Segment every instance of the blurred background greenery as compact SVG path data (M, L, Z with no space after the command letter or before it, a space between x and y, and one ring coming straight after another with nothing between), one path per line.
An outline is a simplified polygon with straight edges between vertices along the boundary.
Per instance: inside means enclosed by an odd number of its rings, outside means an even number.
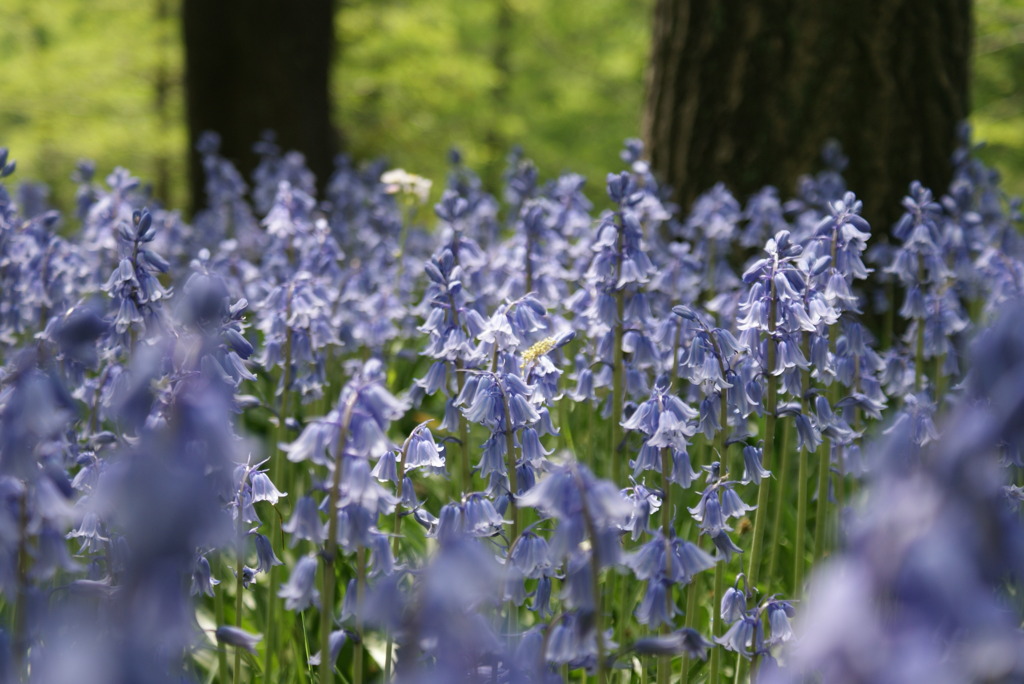
M571 170L594 179L619 168L618 152L625 138L639 136L652 0L590 0L583 12L577 3L542 0L509 0L512 23L505 73L496 66L493 40L499 3L452 0L348 0L340 3L337 18L338 51L333 82L337 122L349 153L357 159L386 156L390 164L439 180L445 175L448 149L458 146L469 165L494 177L512 143L520 145L546 178ZM4 0L0 7L0 143L19 163L18 179L45 181L57 206L68 207L74 191L69 176L79 158L95 159L100 178L120 164L153 185L156 196L172 207L184 207L187 134L184 121L183 60L177 0ZM1002 172L1008 193L1024 195L1024 0L976 0L976 38L972 88L975 140L988 142L982 156ZM492 97L498 87L505 89L503 98Z

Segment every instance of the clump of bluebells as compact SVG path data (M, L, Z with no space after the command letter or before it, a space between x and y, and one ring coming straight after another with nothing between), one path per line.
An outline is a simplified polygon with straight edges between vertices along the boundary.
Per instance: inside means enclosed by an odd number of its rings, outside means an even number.
M949 189L911 185L896 226L869 226L842 175L846 158L830 145L822 172L804 177L794 199L768 187L745 199L717 184L681 215L630 140L597 202L576 174L549 180L520 153L511 156L503 191L495 197L458 156L429 216L431 183L411 173L340 159L322 199L302 158L265 139L256 145L262 161L252 179L241 178L210 134L200 141L208 203L190 222L153 204L140 181L119 167L100 181L91 162L79 164L75 217L48 208L45 188L16 184L16 165L0 151L0 681L175 682L305 681L334 682L608 682L626 671L656 681L1013 681L1020 680L1022 536L1021 378L1024 263L1020 203L1007 199L965 139ZM892 235L889 247L871 249L879 232Z

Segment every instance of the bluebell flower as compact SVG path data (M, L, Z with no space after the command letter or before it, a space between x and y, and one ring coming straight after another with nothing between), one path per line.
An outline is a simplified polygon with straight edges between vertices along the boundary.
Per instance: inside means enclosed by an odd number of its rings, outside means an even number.
M788 667L772 674L772 683L803 681L809 676L837 682L856 682L895 677L903 682L921 676L952 681L1013 680L1022 677L1017 610L1007 609L1005 577L1018 576L1024 557L1024 532L1017 517L1007 510L1001 494L1005 479L996 448L1000 441L1020 435L1021 315L1016 307L979 341L969 399L951 411L941 439L922 438L935 429L922 427L930 410L914 397L907 405L920 414L905 413L875 450L878 455L864 504L847 525L847 544L816 573L792 627L794 647L784 652ZM781 639L788 636L790 612L783 602L769 614L769 625Z
M262 635L258 634L253 634L235 626L227 625L222 625L217 627L215 635L218 642L229 645L243 648L253 654L257 653L256 652L255 646L262 640Z
M549 548L546 539L530 531L526 531L515 541L509 552L509 559L518 569L524 577L536 579L549 574L552 567Z
M254 187L252 192L254 207L262 215L269 211L277 189L283 180L311 195L315 192L315 176L305 165L305 158L300 152L290 151L282 154L273 131L264 131L257 142L252 147L253 152L259 156L260 160L253 172Z
M518 495L525 491L526 480L535 480L534 469L542 467L544 454L536 428L541 426L542 416L532 401L533 387L525 383L517 374L503 373L477 373L471 396L462 397L457 401L469 403L462 412L467 420L487 427L491 433L482 446L481 460L477 465L478 472L500 490L508 491L512 477L508 472L509 464L514 462L518 473L520 466L529 470L525 478L515 477L516 490L511 494ZM521 458L508 453L510 441L513 448L518 444Z
M746 595L735 587L728 587L722 596L720 608L720 615L723 622L731 624L740 619L746 612Z
M246 251L251 249L255 254L264 240L252 210L246 198L249 188L235 166L220 154L220 136L212 132L205 132L199 138L196 147L200 155L205 179L204 187L207 197L207 205L194 218L196 229L195 234L201 246L212 247L227 238L238 239Z
M290 535L289 545L293 547L300 540L307 540L317 544L322 543L325 537L324 525L320 517L316 501L308 496L303 496L297 501L290 520L282 525L282 530Z
M399 664L399 677L405 671L445 673L453 670L464 674L466 668L473 668L498 656L505 658L504 640L498 638L487 617L490 609L501 597L494 590L501 585L502 571L492 554L476 542L458 533L439 538L439 549L421 571L415 594L408 604L414 609L408 643L418 649L422 649L432 662L423 664L423 670L414 663Z
M545 619L551 616L552 612L550 604L552 585L551 578L547 576L543 576L538 579L534 593L531 608L537 614L540 619Z
M813 452L818 448L822 441L820 432L818 428L807 415L802 412L797 411L795 414L795 422L797 433L797 448Z
M696 630L692 628L684 628L665 635L646 637L639 639L633 643L632 649L640 655L668 656L682 655L691 659L706 660L708 651L714 645Z
M795 609L788 601L770 600L765 607L769 629L769 637L766 641L767 646L774 646L790 640L794 634L789 620L795 615Z
M731 561L733 555L739 553L743 552L732 540L725 529L711 535L712 540L719 554L715 555L716 561L723 558L726 563Z
M324 356L320 351L340 344L332 317L331 303L333 294L308 271L299 271L287 281L273 286L259 304L260 316L256 326L264 335L264 344L255 359L264 369L283 368L275 393L298 390L305 402L321 396L326 379ZM288 358L284 358L285 349L289 351ZM287 379L289 387L282 385ZM289 371L283 372L286 364Z
M761 621L755 616L745 615L744 617L732 624L723 636L714 638L714 641L728 649L737 653L749 659L754 655L758 655L764 651L765 647L763 628Z
M244 318L248 303L243 297L232 302L227 285L222 278L201 272L194 272L183 287L179 310L179 318L199 336L185 353L190 357L189 363L195 365L210 364L236 388L245 380L256 380L255 376L249 369L246 362L254 353L254 346L244 335L246 326Z
M365 458L376 459L388 452L391 447L386 437L386 429L390 422L405 414L406 405L386 391L381 385L383 377L380 362L369 360L355 378L342 390L337 406L325 419L311 422L292 445L288 446L289 460L296 462L311 460L315 463L333 468L336 451L341 448L347 453ZM343 433L346 438L345 443L340 442Z
M329 646L329 657L332 662L336 662L341 651L348 639L348 633L344 630L336 630L331 632L328 642ZM319 666L321 659L321 652L319 651L310 656L308 662L309 666Z
M189 596L189 579L195 579L197 592L209 593L213 581L202 561L197 561L197 550L231 547L233 525L223 503L232 497L236 439L231 427L231 395L214 379L198 374L179 379L174 394L161 409L164 418L141 431L101 472L88 498L88 507L103 523L110 542L104 552L106 569L118 589L112 593L109 615L116 616L116 622L101 618L92 629L108 629L102 650L118 668L132 668L145 661L160 682L164 676L183 673L186 667L182 657L195 642L195 607Z
M221 582L213 578L209 562L205 556L200 555L196 559L191 581L190 594L195 595L201 594L212 597L215 594L213 588Z
M258 563L256 568L256 572L268 572L273 566L282 565L284 564L275 554L269 539L265 535L254 533L254 540Z
M541 478L533 488L519 497L521 506L537 508L542 514L560 521L550 542L552 553L555 558L563 558L573 552L586 537L588 529L592 529L598 537L589 539L603 566L618 563L619 556L618 529L626 524L633 508L612 483L595 478L584 465L574 462L559 466L554 466L546 477Z
M713 536L724 530L733 529L727 525L716 485L712 485L703 492L697 504L689 509L692 517L700 524L700 528L703 533Z
M250 472L249 477L250 485L252 492L252 500L255 502L266 501L273 505L277 504L281 497L288 495L279 491L267 475L266 471L256 470Z
M932 418L937 408L935 404L926 397L915 395L906 395L904 399L904 408L897 413L893 422L883 433L888 434L898 434L905 430L910 437L910 441L915 451L904 455L910 456L920 448L939 439L939 434Z
M667 538L656 532L653 539L644 545L636 552L627 556L626 565L632 569L637 578L648 582L644 597L635 614L640 623L656 627L661 624L672 624L672 619L677 612L674 605L669 605L667 600L671 586L689 584L697 573L713 567L715 561L711 556L689 541L675 537Z
M465 499L463 505L464 528L466 533L472 536L488 537L498 533L507 522L500 517L491 501L479 493L471 493Z
M643 597L635 610L634 614L640 624L649 625L653 630L661 625L672 625L675 616L681 613L675 603L667 600L671 590L671 586L660 580L648 581Z
M114 329L119 336L121 346L128 345L132 335L144 340L146 336L162 332L164 328L164 315L161 302L172 293L162 285L156 276L169 270L169 264L161 257L144 246L156 237L156 229L152 215L146 210L134 212L130 223L122 222L116 231L120 261L107 280L103 288L113 300L118 310L114 322Z
M388 451L378 459L371 472L372 476L381 482L387 482L398 483L397 458L397 451Z
M749 511L754 510L757 506L751 506L743 502L730 483L723 483L719 488L720 492L722 513L727 517L740 517Z
M682 235L694 245L695 254L700 263L702 287L707 291L719 293L733 289L736 284L736 277L728 263L730 244L737 234L738 226L742 216L740 204L722 183L718 183L695 199L689 215L681 227Z
M752 482L759 485L763 478L771 476L771 472L763 468L761 460L762 458L762 448L748 445L743 447L744 470L741 482L744 484Z
M789 227L783 213L783 205L779 198L777 188L766 186L749 197L743 209L741 217L745 224L740 233L739 241L742 246L752 248L763 245L767 237Z
M316 587L315 581L318 563L314 556L303 556L296 563L287 582L281 586L278 592L279 597L285 599L285 607L289 610L303 611L313 605L319 605L319 592Z
M629 532L632 540L636 542L642 535L652 533L650 522L651 514L661 508L664 492L650 489L643 485L634 481L633 486L622 490L623 494L632 505L633 509L630 518L622 530Z
M16 160L8 160L9 150L5 147L0 147L0 178L6 177L12 175L16 168Z
M452 503L444 504L439 513L435 531L435 536L440 540L454 540L465 536L465 530L462 505Z
M392 513L400 499L379 485L370 474L368 464L364 461L354 459L345 464L348 472L343 479L337 502L337 542L345 551L354 551L359 547L368 547L377 536L376 523L378 516Z

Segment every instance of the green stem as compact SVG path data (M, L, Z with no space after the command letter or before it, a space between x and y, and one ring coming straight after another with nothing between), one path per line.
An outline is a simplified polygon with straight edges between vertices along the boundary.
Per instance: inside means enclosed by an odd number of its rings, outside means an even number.
M776 360L776 343L774 336L777 311L777 296L773 277L771 286L768 325L767 354L765 371L767 375L767 388L765 400L765 438L761 464L770 469L775 451L774 447L778 393L778 377L773 373ZM752 543L747 576L751 589L756 586L761 558L763 536L770 479L763 479L759 487Z
M363 684L363 669L364 653L362 615L362 601L365 593L366 575L366 549L361 547L356 551L357 562L355 629L358 638L354 646L353 665L353 684ZM327 651L323 651L321 657L326 658Z
M394 642L393 635L389 632L387 636L385 655L385 660L382 681L385 684L391 681L391 673L392 667Z
M795 529L793 591L796 596L802 593L805 568L805 553L807 520L809 464L808 454L805 449L800 449L798 459L798 475L797 482L798 486L797 501L797 520Z
M575 443L572 431L570 401L568 398L563 396L558 402L557 407L558 419L558 423L560 430L563 434L566 446L571 453L578 459L580 454Z
M236 579L235 594L235 613L234 620L235 626L241 628L244 591L245 540L246 535L241 492L238 492L238 501L236 531L236 546L235 569ZM236 645L235 650L234 666L232 682L238 684L241 680L241 659L242 647Z
M266 636L263 673L265 682L277 681L273 667L278 647L278 635L277 614L278 600L275 589L277 585L277 576L276 567L272 566L268 571L266 622L265 632ZM270 462L270 480L276 484L281 483L281 467L284 454L278 446L286 441L287 433L285 422L288 393L286 389L279 401L277 436L274 453ZM269 538L272 547L281 543L279 515L274 515L270 523ZM289 330L284 348L285 370L285 380L289 377L291 336Z
M516 502L518 488L512 424L508 394L501 380L495 374L495 381L501 390L503 404L506 447L506 467L509 483L509 504L512 509L512 530L510 540L512 544L518 538L521 520L521 512Z
M538 661L536 665L538 675L538 679L542 679L550 670L546 657L547 650L549 645L551 632L554 626L562 619L562 615L558 615L549 620L544 628L541 648L538 652ZM563 664L561 669L562 679L563 682L568 682L568 674L567 665Z
M710 633L713 639L719 629L720 616L719 608L724 590L724 562L720 560L715 566L714 587L714 600L711 606ZM714 646L711 650L710 670L708 684L719 684L720 680L721 654L722 649Z
M597 450L595 449L594 424L597 411L597 407L591 407L586 412L587 418L586 441L586 449L585 454L589 461L588 465L594 473L599 472L597 458Z
M597 550L592 546L590 551L589 562L592 574L592 599L594 606L594 622L597 653L597 660L598 680L599 684L606 684L607 678L606 646L604 636L604 620L602 604L602 596L599 583L600 573ZM593 520L591 516L587 502L587 491L578 474L574 472L574 479L581 496L582 510L586 532L592 544L596 544L598 539Z
M335 564L338 546L337 539L337 506L340 494L345 445L354 408L359 392L353 391L345 404L334 459L334 470L328 497L327 513L329 517L327 535L323 556L323 583L321 595L320 634L321 656L319 670L319 684L326 684L333 681L333 665L330 655L330 637L333 620L334 596L336 577Z
M293 622L293 639L298 656L296 662L298 681L307 681L312 682L312 673L307 671L309 670L308 662L310 657L304 612L298 612L298 619Z
M697 628L696 618L699 594L698 581L699 577L693 577L686 589L687 594L685 615L684 616L684 625L689 628ZM689 665L688 659L685 656L682 662L682 669L684 680L688 679Z
M619 643L628 643L625 634L627 626L631 625L632 612L631 614L630 587L631 583L623 576L616 574L613 575L611 584L613 596L617 593L619 599L617 612L612 617L614 640Z
M885 284L885 301L889 303L886 309L884 317L880 349L890 349L893 345L895 325L895 312L896 290L895 282L893 278L889 278Z
M454 497L456 501L471 488L471 478L469 444L468 423L461 411L459 411L459 435L461 458L459 469L460 477L459 482L460 492L456 492ZM465 380L462 371L464 367L461 359L456 361L456 378L459 395L462 394Z
M827 508L828 500L828 487L831 469L832 440L827 440L819 449L820 453L819 468L818 472L816 514L814 534L814 547L813 557L815 561L821 558L825 553L825 531L829 525Z
M834 446L832 440L828 439L820 450L816 512L813 560L819 560L827 551L825 534L831 523L831 517L828 511L828 491L831 474L832 455ZM828 388L827 396L830 406L834 406L838 399L838 381L834 381ZM838 337L838 328L834 326L829 330L830 349L835 350ZM919 327L923 331L923 324Z
M461 492L454 492L452 497L456 500L460 500L462 495L469 491L471 484L470 459L468 437L468 424L463 414L459 410L459 436L461 453L460 474L460 484ZM463 372L465 368L463 360L460 358L455 360L456 382L459 396L463 391L465 380ZM451 312L453 325L457 328L462 328L454 295L449 292L448 299ZM458 264L458 254L456 250L455 257Z
M394 256L396 263L395 288L401 295L401 289L404 272L404 255L409 229L409 225L414 219L416 209L416 205L412 204L410 208L406 213L407 215L401 224L397 250Z
M214 610L216 623L218 626L227 624L226 620L224 604L223 592L215 589L214 594ZM228 676L228 668L226 647L218 646L217 650L218 666L217 681L226 681Z
M19 677L24 677L28 668L26 656L29 649L27 603L29 588L29 566L31 558L29 547L29 536L28 495L27 484L22 480L22 490L19 498L18 531L17 572L16 578L17 584L13 620L12 646L14 651L15 669Z
M408 447L417 430L415 430L405 439L397 466L398 493L400 497L405 475L405 463L407 459ZM393 555L398 558L399 544L402 516L400 508L396 506L394 513L392 531L393 535L392 542ZM387 637L383 678L384 684L390 681L393 656L393 636L390 632Z
M672 369L671 375L669 379L669 393L673 390L678 379L680 362L680 351L683 325L677 322L676 331L673 344Z
M924 367L924 335L925 321L923 318L915 320L915 365L914 369L915 375L915 388L917 392L923 391ZM924 266L922 258L918 256L917 281L919 285L923 283L924 279Z
M620 291L616 293L617 321L613 336L613 375L611 423L611 475L614 483L618 485L622 482L623 468L623 460L620 456L620 450L623 439L623 434L621 426L625 387L624 376L624 361L622 347L623 335L624 293Z
M533 266L531 257L533 245L529 230L524 230L525 236L525 290L524 294L529 294L533 289Z
M710 301L715 297L715 273L717 256L716 241L710 238L707 242L707 264L706 275L704 281L706 288L704 292L703 301L705 304Z
M725 560L720 560L716 563L715 570L713 596L710 615L710 626L709 631L713 639L720 628L720 614L719 610L724 590L724 584ZM725 388L720 388L721 429L715 435L715 447L720 460L722 478L728 477L726 437L727 421L726 417L727 399ZM720 680L721 648L712 648L709 679L709 684L717 684ZM766 480L762 480L762 488ZM718 496L716 491L713 496Z
M273 673L273 658L277 643L278 627L276 617L276 593L273 588L277 586L275 578L275 566L271 566L267 572L267 593L266 626L265 630L266 638L264 658L263 678L265 682L274 682L278 679ZM270 524L270 528L268 537L272 548L280 544L280 524L279 515L275 507Z
M611 428L611 473L613 481L618 487L622 481L623 460L619 454L623 436L621 424L624 401L624 360L622 346L624 334L624 321L625 291L618 288L615 292L616 312L616 320L613 332L613 374ZM625 238L620 218L617 222L618 234L616 250L617 255L615 276L617 284L621 275Z
M736 664L734 676L734 684L742 684L746 679L748 666L748 662L742 654L738 653L736 655ZM751 682L754 680L751 676Z
M666 540L670 539L672 535L673 519L673 501L670 477L672 469L672 451L668 447L660 449L661 465L661 479L663 491L662 512L661 519L662 533Z
M794 566L794 582L793 591L798 595L802 591L805 572L807 517L807 511L809 503L808 483L809 477L809 453L804 449L800 449L798 457L798 487L797 518L793 558ZM804 370L802 377L801 412L806 415L811 410L809 404L810 378L809 370ZM805 333L802 340L803 351L806 358L810 358L810 335Z
M834 484L834 489L836 501L837 518L833 528L837 536L833 543L838 544L838 534L840 531L839 525L845 506L845 490L846 476L844 463L846 455L844 446L840 446L837 451L837 456L836 460L838 471L837 478Z
M778 484L778 489L773 499L774 504L773 508L772 541L769 556L767 576L771 582L778 584L776 574L778 557L782 538L782 512L787 503L786 498L789 494L787 490L791 467L790 435L791 429L790 421L781 423L780 430L780 445L781 461L775 473Z

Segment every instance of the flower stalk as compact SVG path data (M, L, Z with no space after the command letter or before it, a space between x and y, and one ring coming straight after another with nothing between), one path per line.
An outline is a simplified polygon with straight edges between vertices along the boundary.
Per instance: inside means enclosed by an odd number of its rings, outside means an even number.
M344 452L354 408L359 396L359 390L352 392L344 407L334 460L334 467L328 499L327 509L329 518L327 536L322 557L324 562L321 597L320 651L319 684L326 684L333 681L333 663L330 657L330 636L332 629L336 572L335 565L338 547L337 536L338 521L337 508L339 498L344 458Z
M776 361L776 341L774 337L777 313L777 294L774 279L772 277L768 321L768 333L765 371L767 375L767 386L765 400L765 437L762 463L765 468L770 468L775 452L775 437L777 417L778 389L778 378L773 372ZM759 484L752 543L747 574L749 586L756 587L761 557L770 479L765 478Z

